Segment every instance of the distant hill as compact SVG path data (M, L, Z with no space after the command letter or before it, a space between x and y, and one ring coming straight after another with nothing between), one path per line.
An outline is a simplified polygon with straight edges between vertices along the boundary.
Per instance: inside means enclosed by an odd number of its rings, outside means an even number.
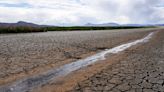
M111 26L121 26L119 24L115 23L109 23L97 24L88 23L84 26L100 26L104 27Z
M110 26L109 27L111 26L112 27L115 26L113 27L122 26L127 26L134 27L147 26L151 26L147 24L120 24L114 23L110 23L96 24L89 23L84 26L93 26L106 27Z
M111 27L110 26L114 27L123 26L136 27L150 26L164 26L164 24L124 24L110 23L96 24L89 23L84 26L92 26L97 27L95 26L102 27L109 27L107 26Z
M35 28L41 27L45 27L49 25L40 25L32 23L24 22L25 21L20 21L16 23L0 23L0 27L37 27Z
M150 26L164 26L164 24L123 24L120 26L124 26L137 27Z
M122 26L134 26L139 27L142 26L140 27L145 26L164 26L164 24L125 24Z
M164 26L164 24L122 24L112 23L108 23L96 24L88 23L83 26L90 27L116 27L123 26L136 27L151 26ZM20 21L16 23L1 23L0 21L0 27L4 28L13 27L33 27L37 28L42 27L59 27L61 26L47 25L40 25L32 23L21 21Z
M156 26L164 26L164 24L156 24Z

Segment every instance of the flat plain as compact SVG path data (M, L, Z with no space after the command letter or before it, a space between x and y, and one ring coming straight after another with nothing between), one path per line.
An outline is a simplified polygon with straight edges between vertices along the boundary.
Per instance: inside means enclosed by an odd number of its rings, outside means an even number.
M4 85L8 83L10 83L19 79L39 74L46 71L56 67L57 68L63 65L89 56L103 50L112 48L113 47L132 41L139 39L145 36L149 33L153 31L157 31L161 29L127 29L125 30L110 30L88 31L74 31L68 32L70 31L60 32L52 32L38 33L16 34L6 34L0 35L0 68L0 85ZM79 88L73 91L83 91L83 83L81 83ZM86 81L90 81L89 79ZM162 44L159 45L162 46Z

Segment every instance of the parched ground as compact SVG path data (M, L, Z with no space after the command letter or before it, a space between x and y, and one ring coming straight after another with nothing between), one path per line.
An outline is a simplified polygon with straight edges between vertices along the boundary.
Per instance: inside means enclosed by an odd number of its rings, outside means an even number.
M128 30L122 30L92 31L83 31L61 32L52 32L38 33L22 34L0 35L0 85L5 85L3 84L9 83L21 78L37 74L46 71L55 67L58 67L67 63L83 58L87 56L95 53L99 51L99 50L103 50L107 48L111 48L118 45L131 41L141 38L146 35L150 32L155 30L145 29L133 29Z
M129 49L124 52L125 57L117 63L115 63L111 65L99 72L95 74L91 77L86 80L83 81L78 83L71 92L164 92L164 30L163 30L159 32L158 32L154 38L149 42Z

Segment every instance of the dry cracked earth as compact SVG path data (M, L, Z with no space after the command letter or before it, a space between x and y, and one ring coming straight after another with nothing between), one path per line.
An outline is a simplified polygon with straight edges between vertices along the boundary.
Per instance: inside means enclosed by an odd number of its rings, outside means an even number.
M124 43L130 42L141 38L145 36L149 33L153 31L159 31L153 39L148 43L143 44L143 45L131 48L125 51L124 54L126 57L120 61L109 66L85 80L83 81L79 81L75 87L70 91L73 92L133 92L164 92L164 47L164 31L160 29L132 29L128 30L118 30L96 31L88 31L80 32L82 31L64 32L55 32L22 34L0 35L0 86L9 83L11 83L19 79L20 79L41 73L56 67L57 68L68 63L73 62L80 59L96 53L102 50L114 47Z
M88 79L78 83L71 92L164 92L164 31L162 30L156 34L151 41L141 46L131 48L125 51L124 54L126 57L122 60L121 60L117 63L109 66L98 73L89 78Z
M113 47L121 44L125 42L131 41L142 37L149 33L149 32L153 30L145 29L141 30L135 29L131 30L119 30L97 31L88 31L80 32L82 31L64 32L54 32L36 33L22 34L0 35L0 85L3 85L11 82L21 78L37 74L55 67L57 67L76 60L80 59L89 55L92 53L95 53L100 50L104 50L104 49Z

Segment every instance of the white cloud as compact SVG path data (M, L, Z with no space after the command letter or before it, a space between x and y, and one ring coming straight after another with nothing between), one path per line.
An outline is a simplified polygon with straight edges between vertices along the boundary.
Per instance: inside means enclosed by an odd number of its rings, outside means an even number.
M164 21L161 20L164 19L164 12L163 8L161 9L161 4L164 0L91 0L41 0L1 0L0 3L0 21L3 22L16 22L20 20L32 22L41 24L62 25L76 25L85 24L89 22L94 23L112 22L123 23L160 23L164 22ZM25 4L29 6L30 7L20 7L21 4ZM4 6L3 5L3 4L8 4ZM156 7L156 6L160 6L160 7ZM18 7L16 6L19 5Z

